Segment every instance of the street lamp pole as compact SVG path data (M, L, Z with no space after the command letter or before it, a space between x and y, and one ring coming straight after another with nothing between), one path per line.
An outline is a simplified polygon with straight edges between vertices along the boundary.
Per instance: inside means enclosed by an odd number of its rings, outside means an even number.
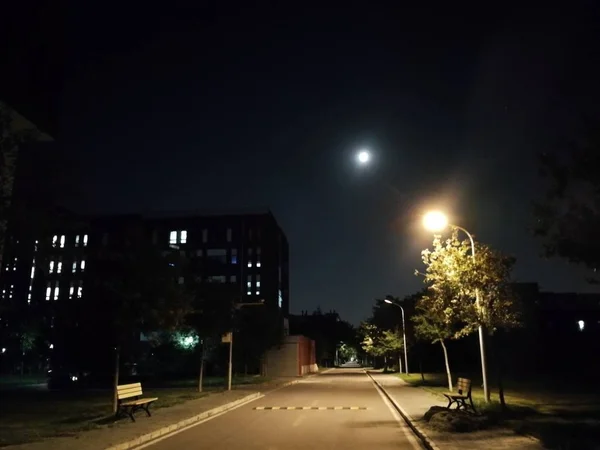
M443 213L434 211L425 215L424 220L425 227L432 231L440 231L448 226L455 229L463 231L469 238L471 245L471 254L473 262L476 262L476 256L475 243L472 234L464 228L453 224L449 224L447 218ZM486 403L490 401L487 378L487 369L485 351L484 331L481 322L478 327L480 353L482 372L482 377L484 392L484 396ZM483 309L481 303L479 290L475 289L475 299L477 310L481 316L483 313Z
M383 301L386 303L394 305L400 308L401 309L402 321L403 336L403 340L405 367L405 375L409 375L408 367L407 348L407 344L405 330L406 330L405 325L405 312L403 307L399 304L393 301L388 298L387 298Z
M232 386L232 375L233 353L233 329L229 334L228 338L229 340L229 351L228 374L228 381L227 386L228 384L227 390L231 392ZM236 311L243 307L250 306L264 306L264 299L260 302L246 303L240 303L234 304L234 308Z
M482 325L480 322L478 329L482 373L482 377L484 392L484 397L486 402L489 402L490 398L489 394L487 378L487 370L485 350L484 330ZM475 245L472 235L465 229L456 225L449 225L453 228L463 231L469 238L471 246L472 259L474 263L476 262ZM475 294L476 308L481 316L483 313L481 303L479 290L475 289Z

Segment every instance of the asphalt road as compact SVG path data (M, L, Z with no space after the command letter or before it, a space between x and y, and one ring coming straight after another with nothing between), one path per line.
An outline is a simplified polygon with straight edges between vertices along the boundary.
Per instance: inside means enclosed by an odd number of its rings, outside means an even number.
M305 379L298 383L269 393L263 397L224 414L145 446L151 450L184 449L253 449L276 450L311 449L394 449L413 450L422 448L408 427L381 395L372 382L361 369L336 369L323 374Z

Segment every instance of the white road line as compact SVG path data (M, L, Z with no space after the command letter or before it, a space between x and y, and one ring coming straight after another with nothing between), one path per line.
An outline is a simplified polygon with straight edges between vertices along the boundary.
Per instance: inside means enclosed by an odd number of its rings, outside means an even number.
M423 448L417 440L412 432L402 417L398 413L394 407L391 403L383 394L379 389L373 380L369 378L378 394L379 394L383 401L386 405L394 418L398 423L404 434L411 445L415 450L422 450Z
M306 416L307 415L300 415L292 424L293 427L296 427L300 425L304 420Z
M261 395L244 403L239 404L234 407L208 417L197 422L180 429L168 434L162 436L156 439L136 447L133 449L137 450L148 447L182 432L206 422L218 417L254 401L265 396Z

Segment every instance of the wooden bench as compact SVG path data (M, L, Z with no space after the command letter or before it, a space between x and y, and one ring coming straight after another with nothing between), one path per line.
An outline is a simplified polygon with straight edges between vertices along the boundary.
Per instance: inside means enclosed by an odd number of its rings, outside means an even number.
M126 414L135 422L134 413L140 409L145 410L148 416L152 416L148 407L159 398L141 398L143 393L141 383L136 383L117 386L118 409L116 415L118 419L123 413Z
M470 379L462 378L458 378L456 386L456 392L449 392L444 394L448 401L447 409L450 409L453 404L456 404L456 409L462 409L467 410L472 409L473 412L476 412L473 402L471 394L471 387L472 383ZM466 400L469 400L469 404L467 404Z

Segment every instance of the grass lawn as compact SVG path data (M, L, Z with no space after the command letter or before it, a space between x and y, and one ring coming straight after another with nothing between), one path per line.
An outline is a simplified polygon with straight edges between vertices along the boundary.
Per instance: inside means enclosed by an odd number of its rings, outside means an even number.
M581 450L598 448L593 446L600 441L600 389L598 385L567 383L557 386L547 380L505 380L505 400L511 412L503 417L503 422L518 432L531 434L541 439L548 448ZM448 391L446 374L425 374L425 381L423 381L420 374L398 375L404 380L438 395ZM496 386L491 385L491 401L488 405L484 401L483 391L480 380L474 380L472 394L475 405L479 410L498 415L501 410ZM457 376L453 375L454 384Z
M78 432L105 426L112 422L112 393L111 389L93 390L52 391L40 388L5 390L0 391L0 446L14 445L38 440L43 438L73 435ZM212 391L223 390L224 378L205 378L205 392L199 393L195 391L197 380L185 380L169 383L161 387L153 386L144 389L144 395L161 399L151 407L156 410L203 397ZM265 383L267 379L260 377L235 377L233 381L236 386Z

